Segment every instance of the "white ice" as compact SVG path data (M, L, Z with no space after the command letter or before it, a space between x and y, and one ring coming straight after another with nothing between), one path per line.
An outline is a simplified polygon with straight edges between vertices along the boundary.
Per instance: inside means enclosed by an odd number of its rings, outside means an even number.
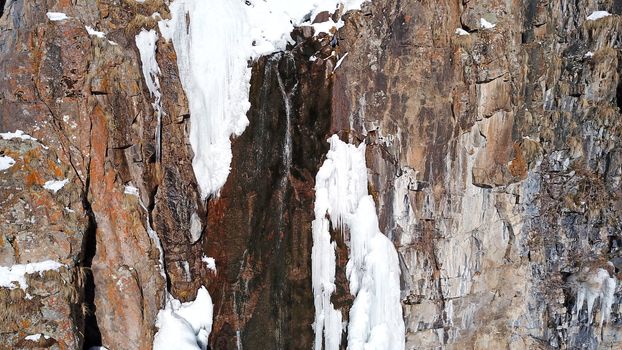
M217 0L206 6L202 0L176 0L170 4L171 19L159 21L160 32L167 39L171 39L175 48L181 81L189 102L190 114L190 125L189 140L194 153L193 167L203 198L218 194L229 174L232 157L230 137L240 136L249 123L246 113L250 107L249 99L250 75L249 61L259 57L285 48L292 40L289 34L295 25L302 24L307 17L310 21L322 10L334 11L340 1L332 0L305 0L301 1L279 0L251 0L247 6L241 1ZM360 8L361 0L343 1L345 10Z
M70 18L65 13L57 12L47 12L47 16L50 21L60 21L65 20Z
M606 11L594 11L586 18L587 20L594 21L602 18L607 17L611 15L612 14Z
M365 144L355 146L343 142L335 134L329 139L330 149L323 164L316 175L315 219L312 224L313 236L312 261L312 282L316 314L314 328L316 337L315 350L322 349L323 342L328 350L339 349L341 334L341 314L330 302L330 296L335 289L335 243L330 241L329 221L344 234L349 231L349 250L350 254L346 269L351 291L355 298L350 314L350 321L348 325L348 349L404 349L405 332L400 299L400 272L397 253L391 241L380 232L374 202L367 190L367 169L365 159Z
M161 154L161 127L163 110L161 104L161 97L159 77L160 69L156 57L156 44L158 36L155 30L148 30L143 29L135 38L136 44L140 55L142 66L142 72L146 82L149 91L154 100L152 104L155 113L156 121L155 139L156 147L156 159L160 160Z
M212 326L212 320L213 306L211 298L206 288L202 287L198 290L196 299L194 301L183 303L169 296L165 309L159 311L156 323L158 330L154 338L153 347L154 350L168 350L172 349L183 350L195 350L193 349L205 350L208 344L207 342Z
M48 190L52 191L54 193L58 192L61 189L69 182L69 179L65 179L63 180L52 180L46 181L43 187Z
M591 324L593 318L592 313L595 302L598 298L600 301L600 325L609 320L614 299L614 296L617 282L615 277L610 277L609 273L606 269L599 268L588 275L585 281L579 281L577 289L576 303L574 313L575 319L583 308L584 304L587 304L588 319L588 323Z
M0 287L3 287L12 289L17 288L16 282L22 290L26 290L28 287L25 277L26 274L40 273L51 270L57 270L64 265L56 261L50 260L40 262L25 264L20 264L9 266L0 266Z

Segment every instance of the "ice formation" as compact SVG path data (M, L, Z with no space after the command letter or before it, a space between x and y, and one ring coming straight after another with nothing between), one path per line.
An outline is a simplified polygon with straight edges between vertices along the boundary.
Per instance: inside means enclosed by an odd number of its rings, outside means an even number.
M159 78L160 70L156 58L156 44L158 36L155 30L148 30L143 29L140 33L136 35L135 40L140 55L142 66L142 72L149 91L154 100L152 104L155 114L157 120L156 125L155 137L156 145L156 159L161 160L161 121L163 113L161 103L161 96Z
M256 0L244 2L240 1L216 0L207 7L201 0L176 0L170 4L171 19L159 21L160 32L168 40L172 40L176 53L181 82L189 101L190 117L190 143L194 153L193 167L203 198L218 194L229 174L232 157L230 138L241 134L249 123L246 113L250 107L249 99L250 75L249 60L283 49L292 40L289 34L294 26L310 20L323 10L335 10L338 4L343 3L344 11L359 8L362 0L349 0L341 2L334 0L308 0L300 1L278 0L264 1ZM317 30L326 30L326 24L314 24ZM330 27L343 25L339 23L330 23Z
M330 241L329 220L334 228L340 228L342 233L349 232L349 247L350 254L346 269L350 290L355 298L350 313L350 321L348 327L348 349L405 349L405 332L400 299L400 271L397 253L391 241L380 232L374 202L367 190L367 169L365 161L365 145L354 146L343 142L335 134L329 139L330 150L316 177L315 219L312 224L313 233L312 264L312 282L316 315L314 326L316 336L315 349L339 349L342 331L341 312L335 309L329 299L335 288L335 243Z
M190 127L189 140L194 153L193 167L203 198L216 194L224 184L228 176L232 157L230 139L231 135L240 135L249 123L245 113L250 106L248 99L250 72L247 67L250 56L249 48L252 41L243 2L223 0L216 1L209 6L198 0L177 0L170 4L171 20L160 22L160 28L164 37L172 40L177 56L177 61L181 82L188 98L190 113Z
M169 296L166 305L165 309L159 311L157 318L156 325L159 329L154 338L153 347L154 350L168 350L173 349L182 350L207 349L208 339L212 326L212 320L213 306L211 298L206 288L202 286L198 291L195 301L183 303Z
M159 29L164 39L172 41L176 54L181 83L188 100L190 115L189 139L193 152L193 168L203 199L218 194L228 177L232 156L230 137L241 135L249 123L246 114L250 107L249 96L251 71L249 65L250 60L285 48L292 40L289 34L295 25L304 23L314 26L317 32L341 26L344 22L311 24L316 15L325 10L334 11L340 3L345 11L359 8L363 0L304 0L300 1L282 0L254 0L242 1L216 0L207 5L202 0L175 0L169 4L171 19L159 21ZM154 349L184 348L203 349L207 346L207 340L211 327L212 304L206 289L202 287L194 303L181 304L170 296L165 309L159 313L157 325L159 330L154 341ZM326 260L313 267L323 269L319 288L314 275L314 289L321 288L327 311L321 321L316 320L316 330L320 327L320 341L322 329L326 329L330 349L338 349L342 327L341 313L330 306L330 295L334 289L334 248L330 242L328 231L329 221L322 215L314 225L314 236L327 245L314 247L314 254ZM157 62L147 64L155 51L150 45L155 44L154 34L141 34L136 38L143 63L143 70L150 92L154 93L157 82ZM187 317L190 309L203 315L200 328ZM366 187L366 170L363 156L362 163L364 181L361 186ZM215 270L215 262L209 258L203 261ZM370 323L373 334L380 333L374 323ZM340 203L334 203L336 210L341 209ZM332 255L332 281L330 276ZM357 204L353 203L351 208L356 209Z
M27 274L40 273L51 270L57 270L64 265L56 261L50 260L40 262L25 264L18 264L7 267L3 266L0 266L0 287L8 288L12 289L17 288L16 282L22 290L26 290L28 287L25 276Z
M602 268L599 268L594 271L587 270L573 279L577 284L576 286L576 303L574 313L575 318L578 318L578 314L583 308L584 304L587 304L588 322L590 325L593 319L592 312L596 299L600 299L600 325L609 320L609 318L614 300L614 296L617 282L615 277L611 277L608 271Z

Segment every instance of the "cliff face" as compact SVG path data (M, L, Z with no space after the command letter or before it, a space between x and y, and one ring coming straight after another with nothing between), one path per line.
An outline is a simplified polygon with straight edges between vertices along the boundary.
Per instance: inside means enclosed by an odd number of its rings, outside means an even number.
M619 310L615 305L609 322L601 328L587 322L586 312L573 313L577 281L595 276L598 268L613 270L606 262L611 260L619 269L620 207L620 95L619 60L620 20L616 15L593 21L585 20L595 10L621 11L618 3L588 2L579 7L565 2L528 1L520 2L424 2L376 1L360 14L352 14L340 34L340 49L349 54L335 74L333 94L333 131L352 129L369 142L370 179L379 205L382 230L393 239L403 258L403 288L408 347L454 347L458 348L619 347ZM496 26L490 29L482 28L481 18ZM469 32L468 36L455 34L456 27Z
M156 137L158 122L134 37L143 29L158 29L154 11L166 19L169 9L163 1L4 1L0 23L0 133L22 130L33 138L6 135L0 138L0 160L12 158L12 166L0 171L0 266L7 267L52 260L63 266L27 276L27 287L0 288L0 342L10 348L79 348L102 344L110 349L151 348L156 317L167 292L181 301L193 300L199 285L207 285L214 304L214 325L210 340L213 349L246 348L312 348L314 311L311 284L311 235L315 177L328 149L327 138L334 133L353 143L367 142L370 191L376 202L381 231L394 242L400 257L407 348L616 348L622 346L620 287L607 289L622 267L622 207L620 187L622 163L621 1L606 1L412 1L375 0L343 16L345 24L335 35L313 36L309 27L295 30L288 50L253 61L248 129L233 142L232 171L220 195L201 202L192 168L187 100L180 83L173 44L158 38L156 55L162 96L161 140ZM352 301L345 276L348 244L337 230L337 289L331 301L346 316ZM600 295L592 315L579 306L581 297ZM71 18L52 22L45 14L61 11ZM585 19L597 9L613 14L597 20ZM207 268L203 255L216 258L216 272ZM106 35L90 35L85 25ZM611 299L611 312L599 305ZM25 337L37 333L48 335L34 340Z

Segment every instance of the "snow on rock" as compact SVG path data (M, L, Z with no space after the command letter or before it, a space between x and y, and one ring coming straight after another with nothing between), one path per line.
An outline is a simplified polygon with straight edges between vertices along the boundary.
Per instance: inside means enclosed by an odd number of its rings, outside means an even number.
M456 34L460 36L463 36L470 35L469 32L461 28L456 28L455 33Z
M142 72L146 82L149 91L154 100L152 104L157 120L155 133L156 145L156 159L160 160L161 156L161 123L163 111L161 104L161 97L159 77L160 69L156 59L156 44L158 36L155 30L148 30L143 29L135 38L136 44L139 51L142 64Z
M337 62L334 69L333 68L333 72L342 64L343 60L347 57L348 53L346 52Z
M198 241L201 237L202 233L202 224L198 214L194 211L190 219L190 232L192 243L194 243Z
M35 334L26 336L26 337L23 339L32 341L37 342L39 341L41 337L44 337L44 339L49 339L50 337L46 335L39 333L40 334Z
M0 155L0 171L3 171L8 169L14 165L15 164L15 160L11 157L2 155L1 157Z
M313 236L312 261L312 282L316 315L314 326L315 334L315 350L321 349L324 342L327 349L339 349L341 337L341 311L335 310L329 298L335 289L335 243L330 241L329 220L334 228L341 228L343 234L349 230L350 257L346 267L351 292L355 298L350 314L350 321L348 325L348 349L405 349L405 331L400 300L400 271L397 253L391 241L379 231L375 206L372 198L367 191L367 169L365 161L365 144L355 146L343 142L335 134L329 139L330 149L323 164L316 175L315 219L312 224Z
M204 262L206 264L207 268L215 272L217 272L216 267L216 262L214 258L212 257L208 257L204 255L202 257L202 262Z
M54 193L58 192L61 189L69 182L69 179L65 179L63 180L52 180L46 181L43 187L48 190L52 191Z
M481 28L486 29L491 29L495 27L497 25L492 23L491 23L485 19L484 18L480 18L480 24Z
M585 269L580 273L571 277L571 283L575 284L576 292L576 303L573 312L574 319L578 318L579 313L583 308L584 304L587 304L588 324L591 324L593 319L592 312L596 299L600 299L600 325L609 320L614 300L614 296L617 283L615 276L611 277L608 271L602 268L594 270Z
M138 197L139 196L139 192L138 188L135 187L130 185L126 185L124 188L124 194L130 195Z
M41 147L47 150L50 147L48 147L44 145L35 138L27 134L20 130L15 130L17 131L13 132L0 133L0 137L4 140L11 140L18 139L24 141L33 141L38 142Z
M52 21L60 21L65 20L70 18L65 13L57 12L47 12L46 14L49 20Z
M251 72L247 61L285 48L292 40L289 34L295 25L310 24L317 14L325 10L333 11L342 3L345 11L360 8L361 0L304 0L300 1L280 0L250 0L245 3L241 1L217 0L206 6L202 0L175 0L169 5L172 19L159 21L159 28L164 38L172 41L176 52L181 81L189 102L190 116L190 143L194 153L193 167L203 198L218 194L229 174L232 157L230 137L240 135L249 123L246 113L250 107L249 94Z
M206 288L202 286L198 291L195 301L183 303L169 296L165 309L159 311L156 322L156 326L159 329L154 338L153 347L154 350L165 350L174 349L183 350L198 349L203 350L207 349L208 339L212 326L212 320L213 306L211 298Z
M51 260L47 260L37 263L21 264L13 265L8 267L0 266L0 287L8 288L12 289L17 288L16 282L22 290L26 290L28 287L25 277L26 274L40 273L51 270L57 270L64 265L56 261Z
M0 137L5 140L19 139L24 140L28 140L37 141L37 139L27 134L20 130L15 130L17 131L13 132L0 133Z
M595 21L602 18L610 16L612 14L606 11L593 11L589 16L588 15L586 19L590 21Z
M85 28L86 29L88 34L92 36L95 36L101 38L105 38L105 33L100 31L95 30L93 27L87 25Z

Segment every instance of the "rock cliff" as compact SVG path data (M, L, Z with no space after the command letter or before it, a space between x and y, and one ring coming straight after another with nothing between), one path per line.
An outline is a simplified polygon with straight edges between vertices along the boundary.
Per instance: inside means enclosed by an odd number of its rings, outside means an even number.
M159 31L157 20L169 17L168 3L162 0L0 0L0 270L2 274L30 268L24 282L0 280L0 348L78 349L101 345L111 349L150 349L154 338L156 317L168 294L182 301L194 300L199 286L206 285L215 305L210 343L212 349L307 349L313 346L314 305L311 284L311 223L314 218L315 176L328 150L327 138L334 134L353 144L366 143L369 189L376 203L381 231L390 238L399 253L406 348L612 349L622 347L622 288L617 284L622 266L622 77L622 2L617 0L554 1L546 0L501 1L451 0L428 1L374 0L342 16L344 24L337 32L317 34L309 25L294 29L288 49L253 61L247 130L232 142L231 172L219 195L202 200L192 166L188 100L180 81L173 44L159 36L156 42L162 117L141 68L141 57L135 38L142 29ZM331 299L346 319L352 302L345 271L348 254L348 237L334 230L337 257L336 290ZM341 16L338 11L315 17L320 22ZM45 261L58 262L60 267L36 270ZM214 257L217 269L211 269L203 258ZM594 16L594 11L608 11L609 16ZM62 20L49 13L65 13Z

